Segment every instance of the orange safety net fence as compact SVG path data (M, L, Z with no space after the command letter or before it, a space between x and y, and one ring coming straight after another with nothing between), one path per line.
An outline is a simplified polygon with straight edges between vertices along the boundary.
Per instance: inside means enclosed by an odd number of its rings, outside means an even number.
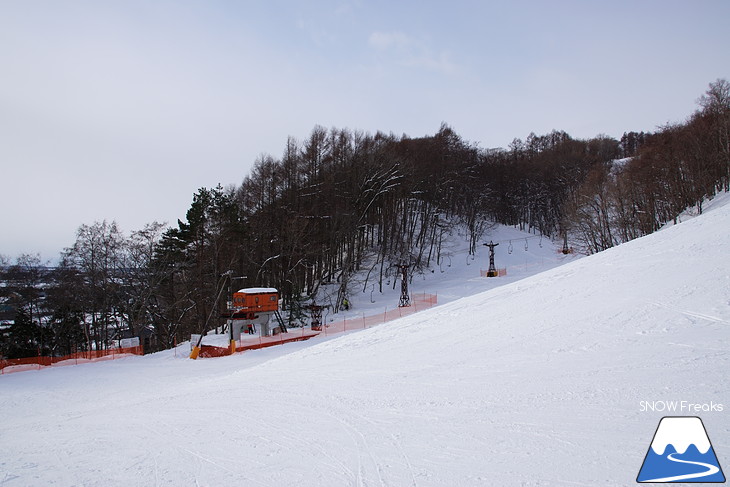
M143 355L143 346L139 346L124 348L115 348L104 350L81 351L68 355L52 357L41 356L11 359L0 359L0 373L4 374L29 370L37 370L44 367L55 366L75 365L82 363L93 362L116 359L131 355Z
M323 325L320 330L312 330L308 327L290 329L287 333L278 333L274 336L243 339L236 341L236 352L259 349L282 344L306 340L320 334L327 336L348 331L368 328L425 310L437 304L437 295L425 293L411 295L411 306L397 308L389 310L385 309L383 313L355 318L344 319L337 322ZM230 348L219 347L210 345L202 345L199 357L220 357L232 354Z
M236 352L266 348L272 346L299 341L303 341L313 337L319 335L319 332L310 330L306 328L292 328L286 333L278 333L273 336L236 340ZM199 357L206 358L213 358L231 355L231 349L217 346L202 344Z
M282 344L306 340L315 336L319 335L319 332L310 330L306 328L292 328L286 333L278 333L273 336L236 340L236 352L259 349ZM204 358L210 358L221 357L231 355L231 349L227 347L222 347L202 344L200 350L199 357Z
M327 335L359 329L363 329L404 317L437 305L437 295L424 293L420 294L415 294L411 296L411 306L403 307L399 307L389 310L385 309L382 313L354 318L344 319L340 321L324 325L322 328L325 335Z

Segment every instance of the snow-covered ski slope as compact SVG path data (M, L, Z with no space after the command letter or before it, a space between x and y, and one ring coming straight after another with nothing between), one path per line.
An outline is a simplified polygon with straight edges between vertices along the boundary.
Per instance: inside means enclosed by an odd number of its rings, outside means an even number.
M610 250L374 328L347 335L210 360L174 359L171 353L104 363L0 376L0 485L111 486L199 485L220 486L412 486L633 485L661 416L701 416L722 467L730 464L730 205L716 200L703 215ZM642 401L700 405L671 412L647 411Z

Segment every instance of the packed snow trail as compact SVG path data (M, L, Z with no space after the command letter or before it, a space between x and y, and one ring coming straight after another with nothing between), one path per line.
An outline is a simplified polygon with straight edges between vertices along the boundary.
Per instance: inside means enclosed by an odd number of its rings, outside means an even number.
M33 485L134 486L161 485L348 486L367 485L410 486L633 485L662 412L641 412L640 401L677 400L725 405L724 412L690 412L701 416L722 465L730 451L730 326L730 238L730 207L724 205L676 226L549 271L379 326L344 336L274 348L210 360L173 359L172 352L103 363L0 376L0 481L6 487ZM463 282L472 290L486 281Z

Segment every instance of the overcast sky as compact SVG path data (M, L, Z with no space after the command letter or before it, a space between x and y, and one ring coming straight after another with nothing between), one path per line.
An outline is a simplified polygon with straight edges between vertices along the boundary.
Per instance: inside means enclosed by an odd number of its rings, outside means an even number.
M730 75L730 0L643 1L368 1L78 0L0 0L0 254L38 253L54 261L62 249L73 244L78 225L115 219L126 233L155 220L173 224L184 217L197 188L239 184L262 152L281 157L288 135L304 140L315 125L421 136L434 134L444 121L467 140L486 148L505 147L515 138L558 129L580 139L602 134L618 138L626 131L651 131L668 122L680 122L690 115L710 82Z

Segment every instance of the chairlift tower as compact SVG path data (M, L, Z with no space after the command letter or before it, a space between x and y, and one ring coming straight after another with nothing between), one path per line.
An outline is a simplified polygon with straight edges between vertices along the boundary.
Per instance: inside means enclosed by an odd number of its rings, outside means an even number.
M482 245L489 247L490 253L489 260L490 258L489 268L486 275L488 277L498 277L498 272L496 269L494 261L494 248L500 244L498 243L494 244L491 240L489 243L485 243Z
M322 311L327 308L329 308L329 305L318 305L314 302L307 307L311 313L311 329L314 331L322 331Z
M399 302L399 307L408 307L411 305L409 292L408 287L408 272L409 264L400 264L395 267L398 267L401 273L401 294Z

